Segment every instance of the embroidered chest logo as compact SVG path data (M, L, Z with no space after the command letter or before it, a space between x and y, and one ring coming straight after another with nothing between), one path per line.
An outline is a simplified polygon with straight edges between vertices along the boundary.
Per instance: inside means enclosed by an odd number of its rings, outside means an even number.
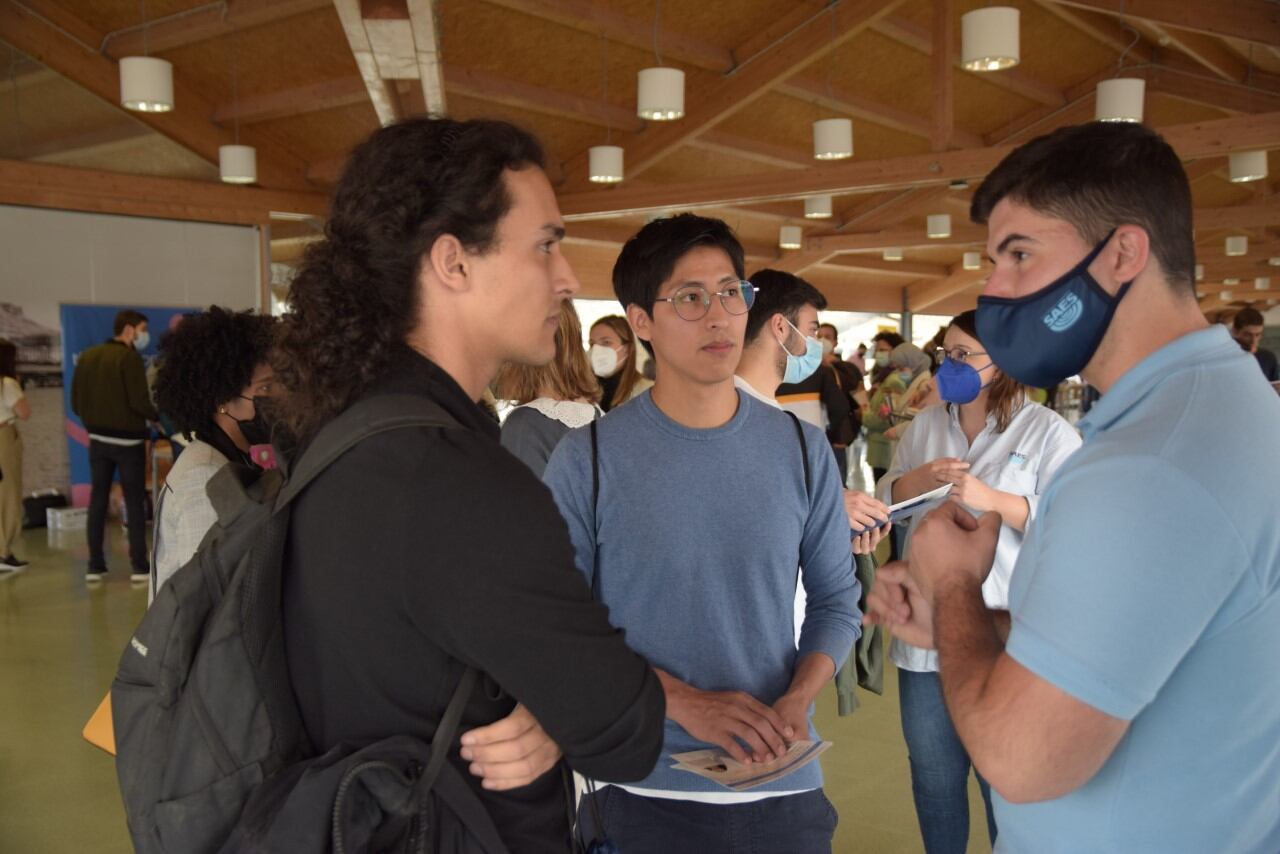
M1069 329L1079 320L1083 312L1083 303L1075 293L1069 293L1043 318L1045 325L1053 332L1060 333Z

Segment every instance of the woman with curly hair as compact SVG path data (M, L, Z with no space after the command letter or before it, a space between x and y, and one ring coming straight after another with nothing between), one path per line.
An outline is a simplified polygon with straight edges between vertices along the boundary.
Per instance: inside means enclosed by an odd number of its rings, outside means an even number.
M217 517L204 488L215 473L228 464L254 467L249 448L269 441L260 405L273 391L273 373L269 360L274 322L272 317L211 306L207 312L188 316L160 342L154 393L158 408L167 415L178 432L192 440L170 470L158 501L151 597L175 571L189 561Z
M565 301L562 305L557 333L555 358L545 366L510 364L504 367L494 383L499 398L516 402L516 408L508 414L501 431L501 444L529 466L540 478L558 441L570 430L588 424L603 414L598 405L602 393L582 347L582 331L576 311L571 301Z
M637 357L635 341L628 321L620 315L609 315L599 319L591 327L589 340L591 368L599 379L603 394L600 403L602 410L606 412L625 403L653 386L653 382L643 376L637 368Z
M580 287L560 248L564 226L536 139L504 121L415 118L381 128L354 150L335 193L323 240L311 245L292 284L276 357L277 376L286 388L281 423L302 455L321 429L341 413L376 399L419 397L448 417L449 425L396 428L364 438L315 477L292 507L281 593L284 652L304 726L316 751L404 734L430 741L468 665L483 673L484 688L468 697L461 717L462 749L451 748L448 758L484 805L508 849L533 854L566 854L572 848L563 754L574 769L595 779L622 782L644 778L660 754L664 714L662 687L646 662L628 648L575 566L573 546L551 495L530 470L499 445L499 425L476 404L503 364L543 365L554 359L562 306Z

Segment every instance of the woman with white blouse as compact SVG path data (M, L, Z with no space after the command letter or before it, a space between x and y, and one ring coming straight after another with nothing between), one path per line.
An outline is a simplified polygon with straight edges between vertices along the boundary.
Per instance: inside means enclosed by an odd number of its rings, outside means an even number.
M1000 512L1003 522L991 571L982 588L987 607L1007 609L1009 582L1026 529L1034 522L1038 501L1059 466L1082 444L1070 423L1053 411L1029 400L1026 387L999 371L977 337L974 310L955 317L947 330L939 356L945 357L935 379L944 404L922 410L903 433L888 474L878 484L879 497L889 505L952 483L949 497L977 515L990 511ZM913 795L927 854L966 851L969 827L967 781L971 764L947 714L939 679L937 654L893 639L889 658L898 666L902 724L909 752ZM979 774L991 841L996 834L988 787ZM910 537L920 517L915 517L907 533L906 557L910 558Z
M23 450L21 437L16 426L17 421L29 419L31 412L31 406L17 377L16 366L16 344L0 338L0 573L12 572L27 567L27 562L17 557L13 551L22 530L22 478Z

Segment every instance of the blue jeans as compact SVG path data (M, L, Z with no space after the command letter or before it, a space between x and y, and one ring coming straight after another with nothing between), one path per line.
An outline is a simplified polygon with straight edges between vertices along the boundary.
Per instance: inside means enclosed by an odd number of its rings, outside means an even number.
M583 838L588 844L599 835L596 819L598 813L607 836L623 854L829 854L837 819L836 811L820 789L742 804L713 804L639 796L610 785L596 790L594 809L591 794L584 794L578 811Z
M902 726L909 753L913 797L926 852L930 854L964 854L968 844L970 818L967 785L971 763L946 711L939 675L931 672L915 672L898 669ZM993 846L997 835L988 783L974 769L985 805L989 836Z

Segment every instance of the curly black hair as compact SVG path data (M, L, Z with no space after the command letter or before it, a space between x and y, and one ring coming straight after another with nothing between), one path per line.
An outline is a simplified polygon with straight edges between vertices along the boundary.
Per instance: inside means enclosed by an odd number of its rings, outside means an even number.
M219 406L235 398L250 383L255 367L268 360L272 345L275 318L246 311L237 313L215 305L203 312L186 316L177 328L165 335L159 344L159 366L155 380L154 393L158 409L170 419L177 430L189 438L194 434L208 434L214 427L213 417Z
M440 235L452 234L472 252L483 253L495 248L498 223L512 205L502 172L545 165L541 146L532 135L506 122L486 120L457 121L444 118L415 118L382 128L354 150L334 197L324 239L310 246L290 287L289 310L283 321L275 357L276 376L286 391L276 408L285 443L304 446L321 426L353 402L358 393L382 375L417 323L419 300L418 276L422 259Z

